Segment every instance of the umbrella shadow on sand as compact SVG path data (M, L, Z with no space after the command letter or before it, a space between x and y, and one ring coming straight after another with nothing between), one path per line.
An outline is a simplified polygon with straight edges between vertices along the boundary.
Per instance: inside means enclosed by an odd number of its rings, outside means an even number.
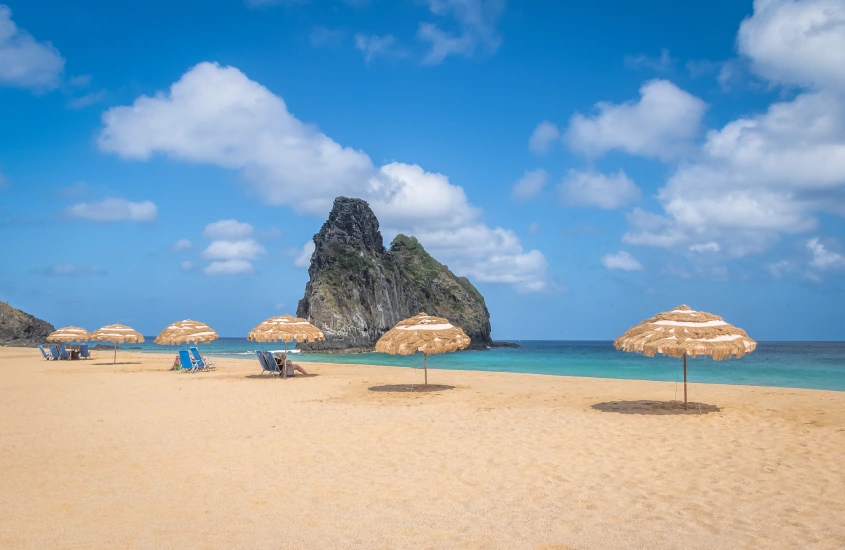
M690 415L707 414L722 411L718 406L695 402L689 402L686 409L683 401L664 401L642 400L633 400L631 401L617 401L605 402L592 405L593 409L603 412L612 412L622 414L657 415Z
M392 384L388 385L375 386L367 388L369 391L378 392L411 393L432 392L455 389L455 386L435 384Z
M113 363L106 362L90 363L93 365L99 365L103 366L114 365L139 365L143 363L139 361L122 361L120 362L111 362Z
M250 375L246 375L245 378L250 379L280 379L284 377L281 377L276 375L272 376L261 374L252 374ZM301 374L297 374L294 376L288 376L287 379L298 378L310 378L317 377L320 375L312 373L305 375Z

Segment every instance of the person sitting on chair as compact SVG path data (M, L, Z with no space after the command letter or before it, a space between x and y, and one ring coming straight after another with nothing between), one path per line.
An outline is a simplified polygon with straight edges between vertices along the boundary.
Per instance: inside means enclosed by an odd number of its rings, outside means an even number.
M292 368L294 371L298 371L304 375L308 375L308 373L298 364L293 364L291 360L287 360L286 362L287 366Z

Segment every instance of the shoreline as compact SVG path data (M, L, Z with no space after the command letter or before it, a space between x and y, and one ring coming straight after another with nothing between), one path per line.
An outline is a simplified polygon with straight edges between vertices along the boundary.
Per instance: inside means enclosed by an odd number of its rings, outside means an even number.
M654 382L669 384L683 384L682 380L675 381L657 378L644 378L591 375L559 374L552 372L539 372L474 368L464 368L452 365L439 365L435 363L428 366L429 370L435 371L479 373L527 374L560 378ZM788 385L710 381L696 380L694 367L690 372L688 383L698 385L732 386L753 388L796 389L833 392L841 395L845 392L845 388L837 389ZM375 368L402 368L423 369L414 365L352 363L311 360L320 353L304 351L293 356L294 361L299 360L308 365L322 364L326 365L365 366ZM210 352L200 350L213 359L221 359L254 363L258 369L258 364L251 352L237 354L222 352ZM168 349L155 349L122 348L118 346L118 353L123 354L136 354L154 356L171 356L178 352L178 348ZM35 351L39 358L37 347L0 346L0 349L18 350L27 349ZM92 349L92 353L113 353L113 348L104 348L99 350ZM348 354L357 357L364 357L378 352ZM346 355L344 354L324 354L329 356ZM272 352L282 351L280 347ZM835 345L841 342L830 342Z

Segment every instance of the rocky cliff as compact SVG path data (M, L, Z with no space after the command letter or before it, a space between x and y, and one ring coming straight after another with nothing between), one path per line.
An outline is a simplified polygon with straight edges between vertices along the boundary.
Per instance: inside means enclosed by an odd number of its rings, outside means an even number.
M455 276L449 269L432 258L415 238L398 234L388 250L384 246L378 220L364 200L338 197L328 218L314 238L315 250L312 256L305 293L297 308L297 316L306 318L324 332L328 341L301 345L302 349L316 351L371 351L378 339L399 321L423 311L429 314L446 318L463 329L472 340L471 348L484 348L491 344L489 314L482 296L467 278Z
M0 302L0 345L11 346L34 346L45 341L46 337L56 329L51 324L14 308L4 302Z

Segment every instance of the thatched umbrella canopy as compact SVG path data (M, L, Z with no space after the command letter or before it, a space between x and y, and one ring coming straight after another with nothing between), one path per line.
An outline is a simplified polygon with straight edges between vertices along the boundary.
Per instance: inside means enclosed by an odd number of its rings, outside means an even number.
M292 341L303 342L325 341L325 337L322 331L305 319L294 317L288 314L269 318L253 328L248 334L247 340L257 342L275 342L280 341L284 343L284 352L286 357L286 345ZM281 370L283 377L287 377L287 370L284 366Z
M116 354L117 344L130 343L141 343L145 341L143 335L128 326L119 324L115 324L105 326L91 333L90 340L95 341L113 342L115 348L114 357L114 361L116 364Z
M47 341L52 342L85 342L91 339L91 334L84 328L72 326L68 326L59 329L50 334L47 338Z
M210 342L218 338L218 334L206 324L191 320L184 320L173 323L163 330L156 338L154 342L160 345L175 345L193 342L197 344Z
M377 351L390 354L411 355L420 350L424 355L425 383L427 386L427 355L451 352L467 348L470 343L470 339L461 328L453 326L447 319L443 318L430 316L423 312L415 316L400 322L380 338L375 347Z
M684 359L684 396L686 409L687 395L686 357L710 356L717 361L734 357L738 358L753 351L756 347L757 343L747 335L745 331L726 322L719 316L704 312L691 310L687 305L681 305L671 311L659 314L631 328L613 342L617 350L642 353L651 358L657 353Z
M252 329L247 336L248 340L258 342L275 342L280 341L287 343L294 341L305 342L324 341L325 337L322 331L305 319L286 315L269 318Z

